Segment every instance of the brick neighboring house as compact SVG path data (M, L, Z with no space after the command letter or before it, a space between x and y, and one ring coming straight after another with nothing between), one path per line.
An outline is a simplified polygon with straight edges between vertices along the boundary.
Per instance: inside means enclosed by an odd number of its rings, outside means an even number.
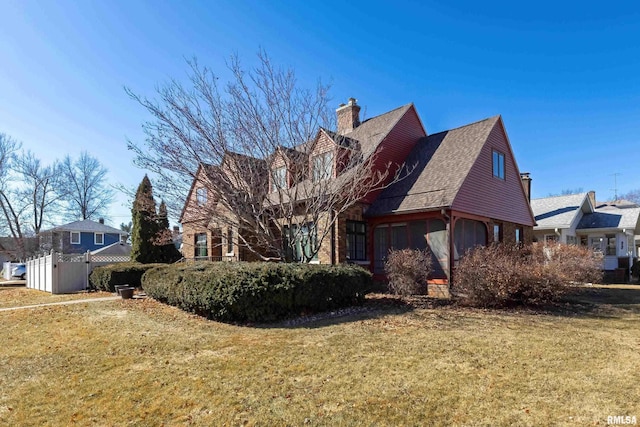
M265 176L272 191L275 179L291 186L301 174L309 177L315 170L310 158L314 159L325 153L333 160L332 179L340 178L339 164L343 143L357 148L362 157L375 156L375 169L404 164L405 178L381 190L371 192L338 218L332 237L322 242L316 262L324 264L350 262L362 265L379 275L383 273L383 264L389 248L431 248L436 268L430 280L430 292L447 291L456 262L467 249L495 241L531 241L534 218L528 201L530 180L527 173L521 177L501 117L497 116L464 126L428 136L413 103L361 122L359 118L360 108L353 98L346 104L337 109L338 132L321 129L307 158L294 149L283 149L268 161L252 159L271 171ZM188 196L181 218L184 241L183 253L186 258L252 260L257 258L239 248L235 230L220 228L214 223L202 228L202 218L197 218L198 207L214 201L207 199L206 188L200 184L214 177L219 170L219 166L201 165ZM390 170L391 177L397 170Z

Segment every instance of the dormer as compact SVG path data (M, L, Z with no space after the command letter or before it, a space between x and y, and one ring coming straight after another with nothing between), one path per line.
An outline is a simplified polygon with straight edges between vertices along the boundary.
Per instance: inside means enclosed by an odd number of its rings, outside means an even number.
M272 154L270 163L269 186L269 191L274 192L287 189L306 178L307 173L306 162L306 156L300 151L290 148L281 146Z

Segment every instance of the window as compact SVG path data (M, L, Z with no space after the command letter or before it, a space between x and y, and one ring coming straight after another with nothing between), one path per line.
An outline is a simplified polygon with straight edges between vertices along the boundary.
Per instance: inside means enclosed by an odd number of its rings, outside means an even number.
M553 245L557 243L558 243L558 236L555 234L544 235L544 241L545 245Z
M617 254L616 249L616 239L615 235L606 235L606 242L605 255L611 256L615 256Z
M320 154L313 157L313 174L312 178L314 182L325 180L331 178L333 174L333 152L325 152L327 153Z
M494 150L493 153L493 176L501 179L505 179L505 175L504 154Z
M104 245L104 234L102 233L94 233L94 243L97 245Z
M523 228L521 227L516 227L515 232L515 240L516 244L524 243L523 242Z
M71 232L70 235L70 243L75 245L79 245L80 243L80 232Z
M374 245L373 252L375 273L384 273L384 265L389 250L407 248L422 250L428 248L431 253L433 272L432 277L446 277L446 270L448 259L448 242L446 224L438 218L413 221L408 223L384 224L377 226L374 231Z
M229 227L227 230L226 242L227 244L227 254L233 254L233 228Z
M503 239L503 229L502 224L494 224L493 227L493 241L494 243L498 243L502 241ZM517 237L516 236L516 241L518 241ZM517 229L516 232L517 234Z
M578 241L576 236L567 235L569 236L566 236L566 243L569 245L577 245Z
M347 259L354 261L363 261L367 259L366 254L366 223L358 221L346 221L346 234L347 238L346 242L347 250Z
M318 259L317 252L317 239L316 230L314 224L310 222L302 226L293 225L290 230L286 225L284 229L286 249L290 259L296 262L304 262Z
M207 201L207 189L203 187L199 187L201 188L197 188L196 193L197 205L201 206L205 205Z
M272 171L272 182L271 191L274 192L278 191L278 189L287 189L286 180L286 167L282 166L277 168Z
M207 259L208 257L207 233L199 233L195 235L195 250L194 254L196 259Z
M465 254L465 252L477 246L486 246L486 227L483 222L467 219L460 219L456 221L454 229L454 247L455 251L454 256L455 261Z

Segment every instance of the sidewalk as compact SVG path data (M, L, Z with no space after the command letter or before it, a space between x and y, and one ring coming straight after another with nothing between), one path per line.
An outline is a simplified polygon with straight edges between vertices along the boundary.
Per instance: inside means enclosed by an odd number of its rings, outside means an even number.
M65 301L52 303L46 303L31 305L15 307L4 308L0 308L0 312L7 311L26 309L41 307L62 305L66 305L84 303L103 301L111 301L121 299L121 296L112 296L114 297L96 298L86 299Z

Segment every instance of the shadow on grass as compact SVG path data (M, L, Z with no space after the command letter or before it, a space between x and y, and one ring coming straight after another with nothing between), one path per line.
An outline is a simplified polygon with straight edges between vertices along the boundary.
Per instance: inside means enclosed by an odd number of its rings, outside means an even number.
M484 312L534 315L538 314L567 317L612 318L618 318L630 315L640 315L640 286L630 286L612 287L604 285L600 286L576 288L562 300L556 303L544 306L516 306L507 308L485 309L480 310ZM480 309L459 306L453 300L436 299L423 296L401 297L385 294L368 295L366 302L362 305L299 317L273 323L245 325L246 326L262 328L302 328L313 329L363 320L376 319L391 315L400 315L419 309L429 309L450 308L457 310L474 312Z
M575 288L572 292L564 297L560 302L543 308L545 312L552 315L578 317L611 318L618 318L624 315L635 314L640 315L640 286L611 286L603 285L601 286L587 286Z
M245 325L260 328L300 328L313 329L351 322L376 319L391 315L401 315L417 309L433 309L453 305L452 300L436 299L425 296L400 297L388 294L373 294L368 296L366 300L362 305L343 308L325 312L311 314L272 323Z

